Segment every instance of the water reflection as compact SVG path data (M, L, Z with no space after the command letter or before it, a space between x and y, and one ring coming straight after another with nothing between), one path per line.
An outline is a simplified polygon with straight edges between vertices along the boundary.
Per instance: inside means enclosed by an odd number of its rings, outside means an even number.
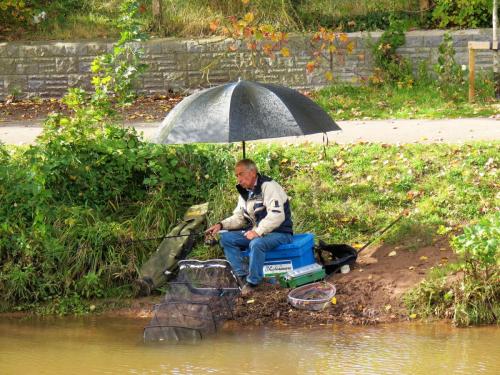
M465 374L500 374L500 330L494 326L470 329L456 329L444 324L406 324L371 327L329 326L294 329L226 329L217 336L203 341L196 345L143 345L142 340L142 329L148 321L137 320L97 318L86 319L24 320L5 319L0 322L0 374L204 374L208 373L225 374Z

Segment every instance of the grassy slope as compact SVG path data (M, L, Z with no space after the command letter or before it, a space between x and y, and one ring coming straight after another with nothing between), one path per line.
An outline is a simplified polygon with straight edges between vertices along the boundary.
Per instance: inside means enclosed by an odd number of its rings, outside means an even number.
M291 198L296 232L310 231L326 241L359 245L370 239L375 231L387 225L405 208L412 213L389 231L384 239L409 251L434 241L436 237L460 230L462 226L498 208L498 142L461 145L426 145L384 146L376 144L332 145L327 148L327 157L323 160L323 149L317 146L250 145L249 153L260 165L263 173L271 175L284 184ZM35 187L42 176L32 175L25 164L34 162L21 157L4 157L3 163L9 167L0 187L5 193L13 183L20 187L17 193L2 194L3 232L10 235L2 237L3 259L0 282L11 287L2 290L3 300L29 309L40 296L67 312L75 309L86 310L78 303L79 297L123 295L127 289L126 285L134 279L143 254L155 249L155 242L127 244L127 240L162 236L175 221L175 212L182 211L182 205L192 202L173 200L172 194L158 188L145 195L136 195L144 198L124 197L125 201L104 202L98 205L78 203L79 192L100 172L98 165L92 164L88 176L84 164L78 176L78 185L68 182L68 191L51 194L47 190L41 206ZM224 157L223 170L214 170L199 174L206 166L192 166L194 182L202 176L206 183L197 182L198 196L208 195L211 209L209 220L214 223L231 212L235 202L235 194L230 194L233 185L232 164L241 151L236 148L199 146L193 149L198 155L205 154L200 160L220 159L220 155L233 149L232 156ZM204 259L216 256L217 249L199 245L194 254ZM160 164L166 152L157 150L155 154ZM53 258L60 250L69 256ZM187 181L191 181L190 172L185 170ZM74 172L67 172L71 181ZM109 156L121 160L121 155ZM21 200L23 195L30 199ZM97 245L98 251L91 251Z
M404 119L433 119L471 117L486 117L500 113L500 102L493 100L493 91L491 83L487 78L477 79L476 103L468 103L465 87L459 87L450 95L443 95L433 83L420 83L412 87L400 87L396 85L366 86L335 85L323 89L313 94L315 101L328 111L332 117L338 120L369 119L385 119L389 118Z
M250 10L256 12L263 22L278 25L284 30L293 31L300 31L306 28L316 28L316 25L330 22L335 18L352 17L373 13L391 11L418 11L418 4L397 0L387 0L356 2L345 0L336 1L320 0L298 4L293 8L290 3L279 0L251 0L247 6L238 0L229 1L223 0L191 0L187 1L171 0L163 0L163 27L160 36L191 36L210 35L208 20L235 15L241 16ZM89 0L67 4L62 0L45 3L41 9L32 8L33 16L44 10L48 16L38 24L23 28L14 25L3 30L8 39L46 40L46 39L63 40L113 38L118 34L113 22L117 17L120 0L93 1ZM147 30L152 23L151 2L142 2L141 17Z

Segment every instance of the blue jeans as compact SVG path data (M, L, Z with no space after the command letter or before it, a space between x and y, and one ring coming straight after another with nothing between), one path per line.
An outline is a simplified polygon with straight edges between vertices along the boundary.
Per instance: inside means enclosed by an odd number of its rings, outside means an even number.
M263 267L265 259L265 253L274 249L282 244L287 244L292 242L292 235L287 233L279 233L273 232L249 241L244 235L244 231L239 230L237 231L230 231L221 233L220 243L223 248L226 257L233 269L236 275L240 277L247 276L246 281L257 286L262 280L263 276ZM243 264L241 252L248 248L250 249L248 270L245 264Z

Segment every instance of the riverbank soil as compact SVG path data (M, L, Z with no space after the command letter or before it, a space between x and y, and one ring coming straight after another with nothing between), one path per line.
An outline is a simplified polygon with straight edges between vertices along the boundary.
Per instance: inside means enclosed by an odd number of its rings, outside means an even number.
M404 293L421 281L432 267L438 267L456 259L445 238L431 245L414 250L406 249L390 245L384 245L367 249L361 253L356 263L347 274L335 273L326 280L336 286L336 303L328 305L324 310L319 312L296 309L288 303L287 298L290 289L282 288L277 285L265 284L259 286L253 294L246 298L238 298L233 322L242 325L270 325L285 326L316 325L340 322L358 325L407 321L410 317L404 306L401 298ZM163 296L152 296L134 300L126 307L108 310L104 315L143 318L151 318L153 305L161 301Z
M68 115L69 111L66 105L59 99L18 99L10 98L5 101L0 101L0 127L3 122L30 120L42 120L46 118L49 113L56 112ZM166 115L176 104L182 100L182 96L172 94L168 96L164 95L141 97L137 98L132 104L123 108L122 114L124 121L161 121Z
M326 324L336 322L343 322L353 324L369 324L405 321L410 319L409 314L405 308L401 298L404 293L423 279L431 267L439 267L450 261L456 260L448 244L447 239L414 251L387 245L363 251L349 273L345 274L337 273L329 276L327 281L336 286L336 303L330 305L322 311L318 312L294 309L287 301L288 290L271 286L264 286L251 297L239 300L236 310L236 321L246 324L266 324L289 325Z

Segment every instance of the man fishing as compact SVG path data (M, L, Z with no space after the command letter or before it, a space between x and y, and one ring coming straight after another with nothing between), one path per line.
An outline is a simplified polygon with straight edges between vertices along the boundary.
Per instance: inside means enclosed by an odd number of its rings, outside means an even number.
M249 159L242 159L235 164L235 172L238 184L236 187L239 193L238 203L233 215L212 226L206 230L206 234L212 237L224 228L220 235L220 243L226 256L239 280L245 283L240 294L244 296L249 296L263 279L263 268L266 252L271 251L282 244L291 243L293 234L290 205L288 197L284 190L277 182L266 176L259 174L255 162ZM241 252L249 247L250 252L248 268L243 264Z

